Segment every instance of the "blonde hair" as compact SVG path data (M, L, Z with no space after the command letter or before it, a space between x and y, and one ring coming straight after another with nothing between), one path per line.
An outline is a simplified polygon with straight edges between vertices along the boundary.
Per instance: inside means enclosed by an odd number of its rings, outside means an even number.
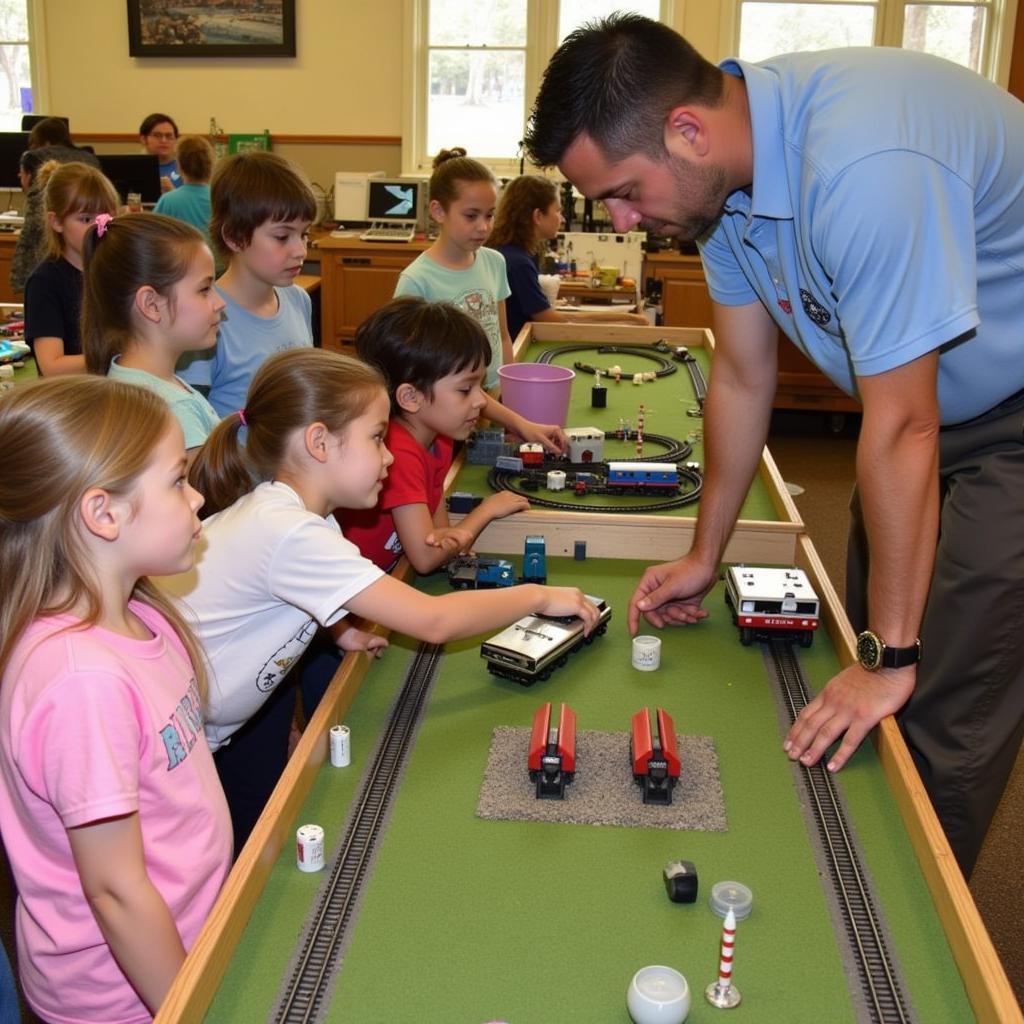
M191 224L159 214L142 213L125 215L108 222L101 237L93 225L87 231L83 248L83 285L81 335L87 370L91 373L105 375L114 356L124 351L134 332L133 308L137 289L147 285L172 302L169 315L174 316L173 286L187 274L199 247L206 244L202 234Z
M81 162L60 163L52 159L41 166L36 173L35 182L43 188L44 210L58 221L77 213L95 214L106 213L112 215L117 214L119 203L117 193L110 181L97 169ZM47 257L58 258L64 254L64 236L55 230L47 218Z
M227 507L252 488L255 481L271 479L284 464L292 433L316 422L322 422L334 436L342 436L347 425L366 410L373 398L385 391L385 380L377 369L350 357L320 349L303 347L276 353L263 363L251 381L243 413L235 412L222 419L199 451L190 472L190 483L205 496L204 517ZM239 428L248 427L244 451L238 440Z
M95 487L117 496L129 496L173 419L167 405L156 393L125 383L101 377L68 376L48 378L21 386L0 400L0 433L8 447L0 483L0 674L5 670L13 647L35 619L85 607L77 630L96 624L103 613L102 596L82 536L79 507L83 494ZM178 611L144 576L137 581L130 597L159 611L169 622L188 652L201 693L205 694L206 676L200 647Z
M432 163L433 171L429 183L429 201L436 200L447 213L451 202L458 198L461 182L486 182L492 184L497 190L497 181L493 173L487 166L476 160L468 157L463 147L439 150Z
M546 241L537 239L533 216L535 210L546 211L558 198L558 188L554 181L540 175L520 175L509 182L503 189L491 234L487 241L488 246L516 245L530 252L543 251L546 246Z

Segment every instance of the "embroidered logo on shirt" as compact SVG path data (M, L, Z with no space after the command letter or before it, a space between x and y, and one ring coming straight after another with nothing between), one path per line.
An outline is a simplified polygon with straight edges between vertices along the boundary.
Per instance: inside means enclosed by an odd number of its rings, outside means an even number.
M819 326L823 326L831 320L831 315L806 289L800 289L800 294L803 307L807 315L812 322Z

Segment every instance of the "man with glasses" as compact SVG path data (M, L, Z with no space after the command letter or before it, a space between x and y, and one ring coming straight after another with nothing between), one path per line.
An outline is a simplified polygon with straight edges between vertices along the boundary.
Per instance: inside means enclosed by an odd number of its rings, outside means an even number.
M165 193L180 187L183 183L175 156L175 151L178 134L178 128L173 119L162 113L153 113L144 119L140 127L140 140L146 151L158 157L161 188Z

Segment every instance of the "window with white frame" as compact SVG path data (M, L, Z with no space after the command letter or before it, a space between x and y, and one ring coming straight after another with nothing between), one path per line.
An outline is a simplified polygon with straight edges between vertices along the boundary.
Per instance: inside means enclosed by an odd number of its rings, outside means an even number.
M444 148L463 146L472 155L500 170L513 170L529 111L547 60L567 34L583 23L623 9L656 18L661 15L662 0L562 0L556 3L527 0L418 0L416 13L422 39L412 90L415 98L411 148L415 170L428 171L433 154Z
M0 130L19 130L23 111L31 110L32 88L29 37L28 0L0 0Z
M738 7L738 55L745 60L758 61L780 53L850 46L880 45L900 47L933 54L965 66L979 73L991 76L994 63L994 33L998 0L981 0L971 3L941 0L929 3L910 3L903 0L866 0L856 3L833 0L791 0L782 3L771 0L740 0Z

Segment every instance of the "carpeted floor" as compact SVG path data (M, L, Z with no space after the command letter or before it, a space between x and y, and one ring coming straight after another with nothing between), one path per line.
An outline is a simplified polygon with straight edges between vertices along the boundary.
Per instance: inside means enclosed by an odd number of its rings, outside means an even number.
M833 431L828 417L815 413L775 413L768 445L786 482L794 486L794 500L839 595L843 595L845 576L847 505L853 483L858 416L846 416L839 432ZM1024 819L1024 753L1019 758L969 885L1019 1001L1024 1005L1024 884L1024 851L1020 839L1021 823Z

